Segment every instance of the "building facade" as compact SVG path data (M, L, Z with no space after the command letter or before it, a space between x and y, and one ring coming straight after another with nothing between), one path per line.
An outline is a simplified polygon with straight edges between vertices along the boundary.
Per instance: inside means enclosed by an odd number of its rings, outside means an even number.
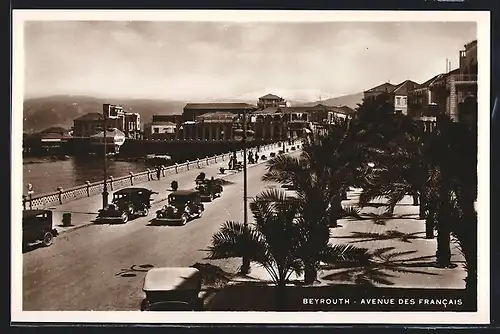
M231 113L237 115L241 115L245 113L250 113L258 109L256 106L246 103L188 103L184 108L182 116L183 121L196 121L196 117L197 117L206 113L222 112Z
M287 107L287 105L286 101L282 98L276 95L272 94L267 94L267 95L260 97L258 100L257 106L259 110L263 110L269 107Z
M104 118L102 113L89 113L74 120L73 131L73 138L88 138L101 132L102 130ZM109 128L116 128L123 132L124 126L124 122L123 118L113 118L107 120L107 124Z
M376 97L382 94L388 94L392 92L397 86L388 82L382 84L363 92L364 100L374 102Z
M139 139L141 136L142 131L141 128L141 123L140 114L138 113L134 113L128 112L123 115L124 119L124 133L128 138L132 138Z
M121 131L128 138L141 138L141 126L140 113L124 112L122 106L114 106L108 109L109 105L105 104L103 108L107 109L109 111L103 111L109 113L106 121L108 128L115 128ZM103 113L96 113L88 113L74 120L73 131L73 137L78 138L88 138L102 131L104 120Z
M477 78L478 74L477 55L477 40L465 45L463 50L459 50L459 61L460 67L441 76L430 84L430 89L434 98L439 113L448 115L452 120L457 121L464 119L477 118Z
M420 85L415 82L410 80L406 80L399 85L391 92L394 97L394 113L406 115L408 114L408 93Z
M406 80L396 85L389 83L385 83L378 86L372 88L364 92L364 100L368 102L374 102L377 97L384 95L384 100L387 98L394 113L403 114L405 115L408 114L408 93L420 85L412 80Z

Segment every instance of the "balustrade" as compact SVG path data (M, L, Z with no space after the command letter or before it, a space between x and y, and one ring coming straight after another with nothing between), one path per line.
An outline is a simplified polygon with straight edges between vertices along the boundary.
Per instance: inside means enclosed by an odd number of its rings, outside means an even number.
M37 196L29 195L23 195L22 199L23 209L40 209L56 205L60 205L71 201L100 194L103 190L103 181L94 182L86 181L84 185L74 187L67 189L60 187L57 188L56 192L43 194ZM130 172L128 175L116 178L111 176L107 179L109 190L114 191L128 186L154 180L154 170L149 169L143 172L135 173ZM232 153L222 154L186 162L181 164L177 163L171 166L166 167L162 166L162 174L165 178L165 174L177 174L184 171L188 171L193 167L201 168L204 166L208 166L225 160L227 154L228 158ZM281 145L277 144L268 144L262 146L262 150L272 149ZM240 150L235 153L241 157L244 151Z

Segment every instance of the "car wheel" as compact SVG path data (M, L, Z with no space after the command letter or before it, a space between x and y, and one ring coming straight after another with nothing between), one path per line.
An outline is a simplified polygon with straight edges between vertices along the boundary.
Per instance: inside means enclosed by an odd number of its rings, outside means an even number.
M146 299L144 299L141 303L140 310L143 311L148 311L150 307L150 304L148 300Z
M143 216L148 216L149 212L149 209L148 208L144 208L143 212Z
M123 223L127 223L129 219L129 214L126 212L125 211L122 215L122 221Z
M197 217L200 218L203 216L203 210L199 210Z
M184 213L181 217L181 225L186 225L186 224L188 221L188 215Z
M48 247L49 246L53 243L53 234L50 232L46 232L44 235L43 239L42 241L44 245Z

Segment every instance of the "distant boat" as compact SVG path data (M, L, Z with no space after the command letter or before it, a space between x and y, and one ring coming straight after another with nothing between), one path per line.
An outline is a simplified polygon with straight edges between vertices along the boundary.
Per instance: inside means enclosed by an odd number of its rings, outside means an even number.
M170 155L161 155L153 154L149 154L147 155L146 156L146 161L148 164L159 165L168 165L172 163L172 159Z

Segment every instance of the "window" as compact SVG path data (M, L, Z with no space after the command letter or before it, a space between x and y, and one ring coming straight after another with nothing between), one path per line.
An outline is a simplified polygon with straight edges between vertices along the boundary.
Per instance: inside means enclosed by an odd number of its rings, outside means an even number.
M154 129L153 127L154 133L159 133L159 128L155 127Z
M405 105L407 104L407 99L408 98L404 97L402 99L402 104Z
M401 103L401 97L396 97L396 105L400 105Z

